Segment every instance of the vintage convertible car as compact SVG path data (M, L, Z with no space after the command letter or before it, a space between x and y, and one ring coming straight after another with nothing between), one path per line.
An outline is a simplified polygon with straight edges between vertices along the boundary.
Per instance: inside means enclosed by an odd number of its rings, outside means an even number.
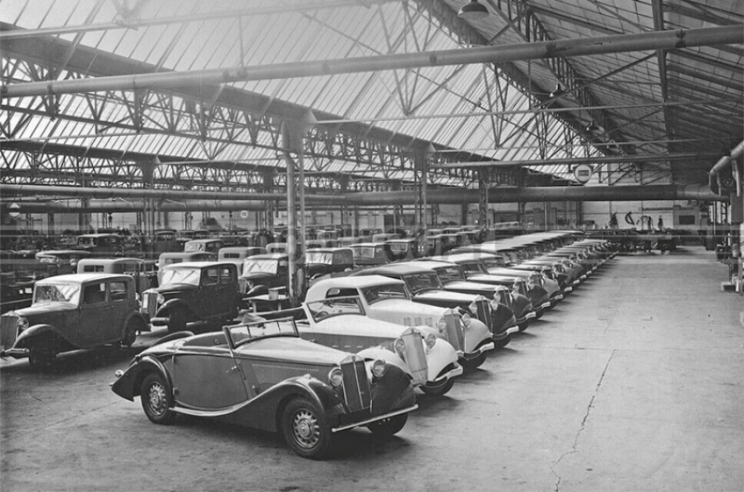
M474 317L484 323L491 331L496 346L503 347L509 342L510 336L498 314L498 302L494 303L478 293L466 292L451 290L444 287L436 270L432 267L431 262L415 261L417 262L396 263L389 265L364 270L354 273L353 276L380 275L404 281L413 301L415 302L454 309L459 308L461 313Z
M373 319L366 317L363 304L358 296L334 297L319 301L303 303L303 311L306 318L297 322L300 335L307 340L342 350L356 353L366 359L381 359L402 369L412 377L412 385L421 387L423 393L440 396L450 391L456 376L463 374L463 369L458 363L458 355L452 345L437 336L437 329L429 326L409 327Z
M460 364L467 369L475 368L484 362L487 356L487 352L496 348L489 328L482 322L467 315L462 315L458 309L454 309L413 302L403 281L377 275L355 277L341 277L321 280L309 288L306 297L306 303L336 297L359 296L366 316L377 320L386 321L405 326L429 326L437 329L437 336L448 341L458 353Z
M400 368L380 360L366 360L361 357L300 339L292 317L274 320L223 326L223 331L194 335L190 331L171 334L135 357L125 371L118 370L111 390L128 401L139 395L145 415L155 424L171 424L177 414L219 419L227 422L282 434L289 446L300 456L315 459L323 458L330 449L334 433L366 425L373 432L392 436L405 425L408 413L417 408L409 376Z

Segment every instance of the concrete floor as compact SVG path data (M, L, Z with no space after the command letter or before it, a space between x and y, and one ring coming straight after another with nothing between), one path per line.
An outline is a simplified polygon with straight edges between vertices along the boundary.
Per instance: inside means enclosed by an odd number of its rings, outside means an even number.
M333 491L401 490L428 491L495 490L518 491L743 491L744 487L744 329L739 321L744 301L738 294L719 291L728 269L715 261L714 255L699 248L687 248L670 255L623 256L616 259L474 373L462 377L445 398L419 397L420 408L399 435L384 443L375 442L366 430L352 431L339 439L335 458L321 463L297 458L276 436L192 418L180 418L176 426L155 426L146 419L139 404L120 399L107 387L116 369L124 368L135 353L163 333L141 336L133 350L79 352L60 357L55 374L32 373L26 362L0 361L2 428L2 491L108 490Z

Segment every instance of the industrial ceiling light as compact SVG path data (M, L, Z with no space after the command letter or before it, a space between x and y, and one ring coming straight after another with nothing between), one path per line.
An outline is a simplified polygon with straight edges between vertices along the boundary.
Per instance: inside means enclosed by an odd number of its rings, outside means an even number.
M486 7L482 5L476 0L472 0L463 6L458 13L458 17L462 19L470 20L474 20L481 19L487 17L489 13Z

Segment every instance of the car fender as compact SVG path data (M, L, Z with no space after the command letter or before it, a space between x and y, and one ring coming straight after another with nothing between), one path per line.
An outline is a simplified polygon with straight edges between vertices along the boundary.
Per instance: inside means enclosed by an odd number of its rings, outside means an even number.
M433 347L427 350L427 355L428 375L427 379L430 381L434 381L445 368L451 364L457 363L458 359L457 352L451 344L445 340L437 338Z
M146 355L140 358L136 363L131 365L115 382L111 383L112 391L123 398L133 401L134 397L140 395L140 388L142 381L146 375L152 372L160 374L165 380L172 390L172 381L168 372L162 363L156 358L152 356Z
M47 337L51 337L59 339L73 346L75 346L62 334L60 330L53 326L48 324L37 324L28 328L19 334L13 346L15 348L30 348L33 344L34 341Z
M134 318L138 318L142 321L143 327L144 325L143 331L151 331L150 325L141 313L137 311L131 311L125 318L120 330L122 339L126 338L126 329L130 322Z
M185 309L190 314L192 314L192 310L190 308L188 303L182 299L177 298L175 299L171 299L165 302L157 311L156 317L161 317L165 313L169 313L173 308L177 307Z
M308 375L287 379L273 386L245 404L232 414L225 416L224 420L233 423L246 425L247 422L250 427L277 433L281 428L280 420L284 408L293 398L300 397L306 398L318 405L325 413L326 421L330 426L334 426L338 419L339 415L345 412L343 401L337 393L328 385Z
M380 359L403 370L410 377L412 376L406 362L397 354L390 350L378 346L365 349L356 354L366 359L370 359L375 360Z
M464 331L465 339L464 348L464 352L469 353L475 352L484 340L491 340L492 335L488 327L481 321L474 318L472 318L470 324Z

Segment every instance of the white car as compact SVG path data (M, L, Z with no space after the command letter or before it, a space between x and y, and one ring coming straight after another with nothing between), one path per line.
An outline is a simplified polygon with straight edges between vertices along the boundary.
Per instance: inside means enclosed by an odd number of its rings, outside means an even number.
M329 299L303 303L303 309L307 319L297 321L297 327L301 337L307 340L344 351L355 353L367 359L381 359L404 370L411 377L413 386L419 386L425 393L438 396L447 393L452 386L455 378L463 373L463 368L458 363L458 355L452 345L438 337L436 328L426 327L409 327L367 318L362 302L358 296L334 297Z
M411 327L425 326L436 329L436 335L448 341L458 353L460 362L467 370L477 367L487 358L487 353L495 348L490 330L484 323L467 315L461 314L459 310L418 303L412 301L403 281L376 275L365 276L343 277L322 280L311 286L306 295L306 302L314 302L336 297L358 296L366 316L373 319Z

